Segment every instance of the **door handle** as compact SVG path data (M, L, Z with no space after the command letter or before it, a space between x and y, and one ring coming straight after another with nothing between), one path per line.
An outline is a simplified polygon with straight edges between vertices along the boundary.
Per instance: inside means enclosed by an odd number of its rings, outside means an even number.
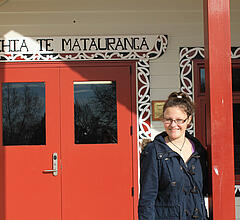
M52 169L50 170L45 170L42 172L46 173L51 172L53 173L53 176L57 176L58 174L58 157L57 153L53 153L52 156Z

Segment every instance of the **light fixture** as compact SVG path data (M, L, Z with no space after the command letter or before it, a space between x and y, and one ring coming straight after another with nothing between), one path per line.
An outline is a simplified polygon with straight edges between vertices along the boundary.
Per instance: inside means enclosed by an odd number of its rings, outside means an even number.
M80 84L112 84L112 81L80 81L72 83L75 85Z

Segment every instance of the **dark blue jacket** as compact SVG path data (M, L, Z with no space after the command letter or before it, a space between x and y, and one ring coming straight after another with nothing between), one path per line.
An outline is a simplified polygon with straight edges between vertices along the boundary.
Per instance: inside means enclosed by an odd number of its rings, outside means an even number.
M206 210L204 202L204 194L206 193L207 183L207 155L206 151L198 140L186 132L186 137L194 142L195 146L195 151L186 163L183 160L180 155L173 151L165 142L164 137L168 135L164 132L156 137L153 142L149 143L144 149L140 157L140 195L138 209L139 220L188 220L192 219L203 220L207 219L206 214Z

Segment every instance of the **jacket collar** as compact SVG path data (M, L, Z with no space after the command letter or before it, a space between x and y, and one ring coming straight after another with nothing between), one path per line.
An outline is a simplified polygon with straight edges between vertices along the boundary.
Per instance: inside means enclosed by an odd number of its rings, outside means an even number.
M161 154L167 157L176 156L178 156L178 154L171 149L166 143L164 138L169 135L164 131L155 137L154 142L160 143L161 147L159 150ZM195 151L192 156L193 157L200 157L200 156L205 149L204 148L199 141L199 140L194 137L186 131L185 136L193 142L195 146Z

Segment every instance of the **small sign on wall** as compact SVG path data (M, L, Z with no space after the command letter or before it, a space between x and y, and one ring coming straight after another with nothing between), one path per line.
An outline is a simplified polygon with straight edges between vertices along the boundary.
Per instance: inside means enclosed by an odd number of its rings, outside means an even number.
M156 101L152 101L152 120L155 121L161 121L163 118L163 108L165 101L163 100L154 100Z

